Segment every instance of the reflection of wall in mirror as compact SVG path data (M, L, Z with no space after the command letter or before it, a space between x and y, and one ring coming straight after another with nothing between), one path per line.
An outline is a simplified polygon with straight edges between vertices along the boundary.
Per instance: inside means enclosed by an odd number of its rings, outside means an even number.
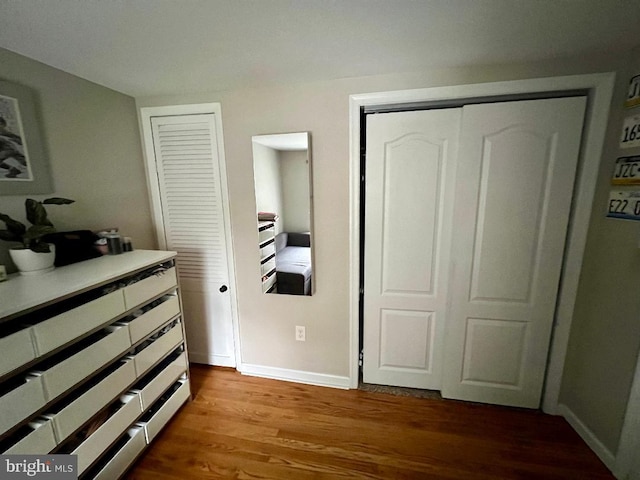
M272 212L282 216L283 208L283 194L281 182L279 152L271 148L253 142L254 174L257 212ZM282 221L276 222L276 233L282 232Z
M307 150L303 151L284 151L280 152L280 166L283 204L282 217L283 231L290 232L310 232L310 206L309 173L307 157Z

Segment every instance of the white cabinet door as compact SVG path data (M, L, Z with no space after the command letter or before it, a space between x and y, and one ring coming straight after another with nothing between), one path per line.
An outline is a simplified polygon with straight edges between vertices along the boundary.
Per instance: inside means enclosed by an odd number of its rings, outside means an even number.
M497 404L537 408L540 402L560 277L586 101L584 97L467 105L463 110L456 182L452 254L451 309L448 316L442 393L444 397Z
M219 163L215 123L219 121L214 114L151 117L151 125L164 237L166 248L177 252L177 260L190 361L225 366L235 366L228 254L225 232L221 171Z
M455 164L461 109L448 109L369 115L367 121L367 153L366 178L364 317L364 382L433 389L439 389L441 380L443 338L446 309Z

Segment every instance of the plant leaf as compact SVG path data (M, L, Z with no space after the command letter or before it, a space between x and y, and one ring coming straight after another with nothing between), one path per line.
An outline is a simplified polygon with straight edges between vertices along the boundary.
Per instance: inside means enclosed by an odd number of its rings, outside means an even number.
M7 230L17 236L20 236L24 234L26 230L26 226L20 222L17 221L5 214L0 214L0 220L4 222L7 226Z
M42 253L48 253L51 251L48 243L40 242L36 242L30 246L30 248L33 252Z
M21 242L22 240L21 235L17 235L13 232L9 230L0 230L0 240L2 240L12 242Z
M35 242L39 241L41 238L43 236L50 233L55 233L56 229L52 226L46 225L32 225L26 232L24 236L24 242L30 246Z
M28 221L34 225L44 225L53 226L53 224L48 220L47 213L42 203L32 199L27 199L25 203L26 214Z
M74 200L58 197L53 197L46 199L41 203L46 204L51 204L62 205L71 204L75 202Z

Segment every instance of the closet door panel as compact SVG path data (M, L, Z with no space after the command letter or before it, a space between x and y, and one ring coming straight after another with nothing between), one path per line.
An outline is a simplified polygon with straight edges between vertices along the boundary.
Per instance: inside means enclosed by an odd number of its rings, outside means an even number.
M364 347L364 382L419 388L440 389L442 365L442 348L447 296L453 184L460 114L460 109L450 109L370 115L367 120L366 203L365 224Z
M530 299L540 240L542 215L546 202L546 192L549 179L550 155L557 134L545 136L516 125L485 137L480 162L480 186L472 270L471 289L471 301L479 300L527 303ZM511 234L511 229L518 229L517 235Z
M539 406L560 277L586 101L584 97L569 98L470 105L463 108L458 170L456 181L452 255L454 268L451 287L451 306L446 338L443 397L532 408Z

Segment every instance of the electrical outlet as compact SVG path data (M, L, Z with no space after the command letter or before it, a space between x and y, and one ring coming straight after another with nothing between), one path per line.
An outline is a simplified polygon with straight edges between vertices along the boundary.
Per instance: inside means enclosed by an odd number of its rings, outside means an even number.
M304 326L296 326L295 329L295 337L297 341L305 341L306 339L306 330Z

